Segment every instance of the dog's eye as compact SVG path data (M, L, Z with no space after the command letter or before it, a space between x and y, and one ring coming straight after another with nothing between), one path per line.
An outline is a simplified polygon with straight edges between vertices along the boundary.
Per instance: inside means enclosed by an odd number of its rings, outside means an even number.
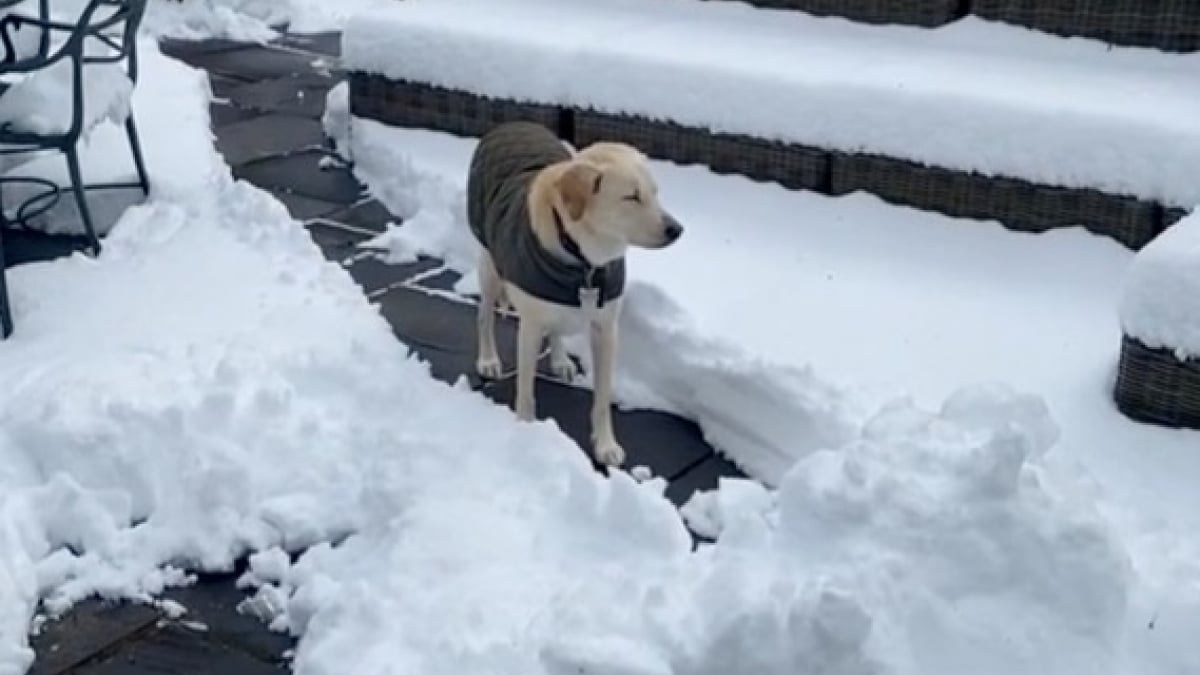
M624 198L625 200L640 203L641 199L640 194L635 192L631 195L629 195Z

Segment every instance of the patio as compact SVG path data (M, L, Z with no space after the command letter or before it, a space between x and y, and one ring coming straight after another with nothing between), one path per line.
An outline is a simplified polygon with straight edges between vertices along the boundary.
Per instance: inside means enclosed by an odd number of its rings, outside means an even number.
M208 72L216 101L210 110L217 145L235 175L269 192L283 202L329 259L341 262L383 314L399 338L431 364L434 376L447 382L473 375L474 310L428 292L450 287L457 275L440 271L436 258L405 265L386 264L356 246L398 219L365 193L346 167L320 166L329 149L320 124L327 91L343 77L337 70L338 34L287 35L267 47L222 41L163 43L164 52ZM276 672L292 642L288 637L268 632L261 622L236 611L245 594L233 586L244 567L231 574L202 576L197 585L164 595L188 608L186 621L163 621L163 612L147 605L85 601L60 622L52 622L32 642L39 656L30 673L38 675L160 672L163 667L186 672L243 675ZM715 488L719 477L742 475L732 464L715 454L692 422L653 411L616 412L615 423L630 454L628 466L644 465L669 481L667 496L677 504L684 504L695 491ZM552 419L583 448L587 446L589 393L549 381L539 381L539 415ZM85 237L51 236L35 231L12 231L5 234L8 266L50 260L85 249ZM498 402L510 403L513 389L506 382L492 386L473 384ZM501 349L511 348L515 333L510 323L502 322Z
M1171 295L1200 298L1200 216L1183 217L1198 188L1179 171L1200 148L1195 118L1168 114L1194 99L1196 16L1151 25L1091 9L1086 24L1056 25L1064 2L1022 15L1024 0L674 1L428 0L288 0L288 4L161 0L142 37L145 75L134 95L152 191L93 201L102 255L81 255L92 242L70 198L4 237L16 330L0 351L0 675L47 674L362 672L696 675L823 673L842 675L1194 672L1200 665L1189 646L1200 625L1196 432L1162 403L1195 407L1175 377L1200 351L1200 307ZM644 148L663 201L689 228L679 246L631 264L618 368L616 426L630 457L620 471L599 471L588 459L588 388L539 379L539 414L551 424L518 424L509 410L511 382L482 383L474 375L474 258L463 254L462 187L475 135L497 120L533 116L575 145L614 136ZM84 177L122 181L136 174L120 124L104 125L84 144ZM69 177L58 157L27 167L63 186ZM583 50L574 43L612 28L620 35ZM321 32L271 32L291 11L290 21ZM514 326L503 320L499 346L511 354ZM545 78L516 77L534 62ZM1132 362L1130 345L1157 349ZM1128 89L1170 96L1111 96Z

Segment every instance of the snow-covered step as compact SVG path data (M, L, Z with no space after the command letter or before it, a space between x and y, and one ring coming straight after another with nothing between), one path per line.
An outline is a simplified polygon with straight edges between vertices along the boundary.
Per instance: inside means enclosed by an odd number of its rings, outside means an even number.
M1200 56L1111 48L1096 42L1063 39L971 18L934 30L897 26L874 26L759 9L733 2L611 0L595 3L534 0L411 0L358 15L349 23L343 41L344 64L353 71L352 102L355 113L393 123L474 134L503 119L529 118L546 124L580 145L601 137L633 141L660 158L704 163L793 187L839 193L865 189L894 201L959 215L997 219L1028 231L1082 224L1137 248L1200 199L1200 183L1193 178L1200 155Z

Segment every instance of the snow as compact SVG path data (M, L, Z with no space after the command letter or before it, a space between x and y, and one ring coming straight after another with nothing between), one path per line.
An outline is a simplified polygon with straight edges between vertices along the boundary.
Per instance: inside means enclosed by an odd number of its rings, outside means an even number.
M53 66L19 79L0 95L0 124L8 124L13 131L40 134L63 134L71 127L73 112L69 102L73 100L73 73L70 61L61 61ZM110 121L123 124L128 115L133 86L121 65L94 64L85 67L82 129L85 135L101 122Z
M713 439L743 454L778 489L728 482L688 511L707 516L718 542L695 549L660 480L600 474L553 423L524 423L464 385L439 384L408 351L342 268L325 260L305 232L269 194L233 179L213 148L207 113L210 94L201 74L163 56L147 41L134 104L154 184L150 200L123 213L98 259L77 256L8 270L18 332L0 348L0 674L21 675L30 664L27 633L89 595L147 601L203 570L229 570L243 554L253 556L242 584L256 593L241 609L300 637L293 666L301 675L365 672L693 675L827 673L831 675L1170 674L1199 671L1200 591L1195 519L1196 435L1136 427L1098 408L1117 324L1112 312L1128 252L1079 232L1033 237L881 205L868 198L827 199L656 162L664 199L690 229L671 254L633 260L624 353L675 351L654 377L622 370L620 397L698 415ZM328 120L376 191L413 218L387 235L398 247L455 249L461 228L461 183L471 142L430 133L396 131L350 119L334 110ZM88 174L117 177L129 171L119 128L101 124L85 149ZM960 386L989 372L1018 385Z
M1172 55L1143 49L1113 48L1097 41L1061 39L1021 28L969 18L935 30L897 26L870 26L790 12L754 9L741 3L686 0L575 2L548 0L405 0L355 15L348 23L342 44L345 67L504 98L643 115L685 124L851 152L866 151L954 169L1021 178L1044 184L1094 188L1188 207L1200 201L1200 184L1192 178L1200 153L1200 55ZM484 23L460 20L473 15L489 17Z
M1182 359L1200 357L1200 214L1193 213L1162 233L1135 256L1126 276L1120 308L1121 325L1125 333L1152 348L1165 348L1173 351Z
M246 42L267 42L279 35L278 27L286 25L291 33L314 33L341 29L352 15L373 8L379 8L393 3L397 0L312 0L186 0L182 3L171 0L152 0L148 5L143 25L145 32L158 36L194 40L214 38L221 38Z
M838 502L851 513L895 511L900 521L884 515L845 542L844 563L894 543L897 568L937 570L894 587L873 577L846 582L852 588L910 589L893 609L864 609L876 631L901 631L879 672L1042 672L1187 672L1200 665L1183 636L1200 625L1200 519L1193 479L1200 474L1200 434L1133 424L1115 411L1109 396L1121 331L1114 312L1132 252L1079 228L1036 235L889 206L867 195L831 198L653 161L662 200L689 229L669 255L631 254L631 283L621 326L618 393L621 405L671 410L697 421L718 450L779 491L772 500L733 494L700 497L683 512L689 523L720 537L716 549L732 545L754 521L778 532L793 476L804 474L811 492L836 479L830 499L851 489L858 469L841 478L829 465L865 448L895 476L861 499ZM329 129L373 193L407 219L370 245L389 245L397 258L448 253L463 277L456 290L473 293L475 284L461 207L463 183L474 141L430 131L396 129L341 114L345 89L331 93ZM1005 556L982 565L953 535L993 537L1012 531L995 510L972 525L970 499L986 501L1053 481L1058 487L1031 500L1063 506L1090 525L1055 527L987 545ZM1098 621L1071 622L1081 633L1064 636L1035 616L1068 605ZM843 518L795 538L822 552L849 527ZM1061 551L1086 544L1096 560L1067 562L1052 552L1069 530L1084 537ZM965 587L974 582L1023 585L1015 596L984 598ZM958 432L970 437L1018 433L1024 441L996 440L965 451ZM1013 623L1025 605L1032 608L1019 636L1000 632L999 623ZM934 516L915 495L941 495L946 514ZM974 614L975 625L958 632L947 608ZM1040 584L1045 577L1078 580L1050 596ZM945 426L959 431L911 443L902 438ZM964 569L1008 569L1014 577L986 571L991 581L970 580ZM961 580L964 586L939 597L940 575ZM1045 568L1022 568L1044 553L1056 559ZM912 490L912 501L888 502L892 490ZM935 647L939 640L966 645L961 653ZM744 561L776 559L756 548ZM919 639L925 645L912 654L899 646ZM948 548L945 559L925 559L923 553ZM1081 641L1080 651L1059 650L1053 645ZM1001 381L1041 396L1014 395ZM754 223L731 234L729 222ZM911 634L917 625L930 625L929 634Z

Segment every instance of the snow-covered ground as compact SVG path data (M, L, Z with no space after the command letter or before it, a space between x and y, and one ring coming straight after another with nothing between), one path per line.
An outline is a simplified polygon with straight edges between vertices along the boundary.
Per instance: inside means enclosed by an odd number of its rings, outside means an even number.
M1078 228L1038 236L1011 232L994 223L969 222L887 205L865 194L831 199L663 162L653 162L663 201L688 227L686 236L667 252L634 252L629 310L623 329L619 392L626 404L672 410L697 420L720 449L757 477L786 491L790 475L807 472L850 429L873 428L871 411L899 397L935 407L966 383L1003 383L1039 395L1004 410L1031 428L1052 426L1039 467L1097 509L1131 561L1131 613L1149 613L1117 642L1161 638L1167 614L1181 632L1200 622L1200 502L1193 485L1200 472L1200 433L1136 425L1118 414L1109 398L1120 335L1116 308L1132 252ZM355 158L357 173L407 221L380 238L397 260L419 253L443 255L465 276L458 290L473 291L473 243L462 221L462 189L473 141L435 132L395 129L344 115L344 88L331 94L327 126ZM1155 649L1167 662L1096 664L1100 672L1169 672L1200 657L1189 645L1167 641ZM1052 663L1050 653L1039 653L1028 672L1085 672ZM922 457L893 447L894 460L922 474ZM692 511L709 520L718 497L705 497ZM989 667L990 653L957 664L967 671ZM921 659L925 672L954 672L947 665ZM764 503L741 489L733 503ZM814 545L838 533L837 526L811 540ZM932 537L938 524L921 520Z
M690 228L677 248L634 258L621 395L698 417L714 440L778 487L770 491L739 482L695 503L688 516L721 536L696 552L659 482L600 476L552 423L522 424L475 392L434 382L338 265L326 262L304 232L268 194L232 180L212 147L203 75L162 57L148 43L134 104L155 185L150 202L125 212L98 260L76 257L9 270L19 333L0 346L0 673L19 675L30 662L25 637L40 598L51 613L90 593L140 598L254 550L248 586L259 587L249 608L298 635L297 673L544 673L548 675L913 674L1172 675L1200 671L1196 498L1185 486L1197 474L1197 435L1135 427L1110 412L1106 390L1118 337L1115 294L1130 254L1078 232L1035 237L888 207L861 196L832 200L656 163L664 199ZM472 258L462 241L461 182L470 142L356 122L349 142L371 186L410 221L389 235L398 253L437 249L463 270ZM121 134L104 126L87 153L92 174L128 172ZM1017 391L998 385L959 388L976 379L1012 381ZM313 546L293 566L283 553Z

